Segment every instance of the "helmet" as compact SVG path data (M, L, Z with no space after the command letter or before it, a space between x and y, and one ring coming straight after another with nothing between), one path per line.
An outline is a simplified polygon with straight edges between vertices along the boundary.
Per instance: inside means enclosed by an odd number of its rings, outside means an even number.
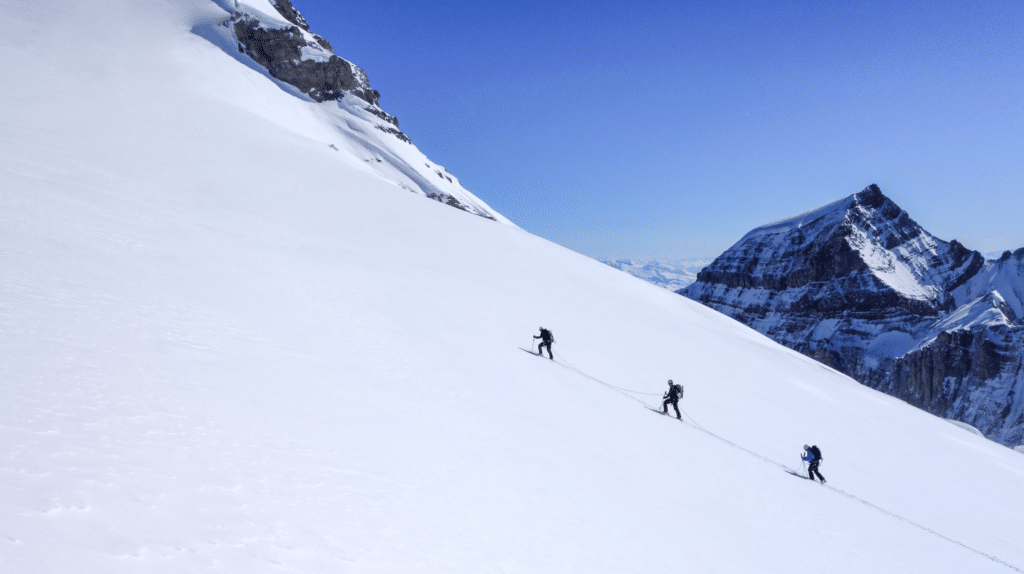
M810 447L808 445L804 445L803 448L805 451L809 450Z
M670 378L668 381L668 384L672 385L673 384L674 384L672 380Z

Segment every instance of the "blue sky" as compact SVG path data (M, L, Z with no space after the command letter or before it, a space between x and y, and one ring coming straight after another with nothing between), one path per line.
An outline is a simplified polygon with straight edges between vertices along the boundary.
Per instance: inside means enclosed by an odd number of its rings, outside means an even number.
M527 230L595 258L682 258L718 255L753 227L831 202L875 183L931 233L985 252L1024 246L1024 2L507 2L502 4L293 0L315 31L331 40L337 53L363 67L388 110L421 150L461 179L466 187Z

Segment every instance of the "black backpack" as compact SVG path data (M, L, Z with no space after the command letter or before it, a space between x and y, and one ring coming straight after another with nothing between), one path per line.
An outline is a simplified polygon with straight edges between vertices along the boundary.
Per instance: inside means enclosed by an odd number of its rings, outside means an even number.
M812 445L808 450L814 457L815 462L819 462L823 460L820 449L816 445Z

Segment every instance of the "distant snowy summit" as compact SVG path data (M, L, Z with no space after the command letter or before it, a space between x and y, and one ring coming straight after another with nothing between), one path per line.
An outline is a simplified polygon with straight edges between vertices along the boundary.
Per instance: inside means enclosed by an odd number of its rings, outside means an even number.
M463 187L459 181L420 152L400 129L398 119L379 107L380 94L370 86L367 76L360 67L336 55L331 45L325 38L312 32L308 23L289 0L214 0L231 15L214 26L202 26L195 32L215 43L242 64L262 73L295 96L322 106L329 118L351 143L351 151L360 157L369 169L407 190L470 213L511 225L509 221Z
M866 384L942 417L965 422L981 430L987 437L1010 446L1024 443L1024 248L990 260L955 241L945 242L927 232L873 184L858 193L801 215L754 229L699 273L694 283L678 292L734 318L781 343L849 375Z
M601 260L605 264L672 291L677 291L693 283L696 279L697 273L712 261L712 258L699 259L672 260L668 259L636 260L623 259L617 260Z

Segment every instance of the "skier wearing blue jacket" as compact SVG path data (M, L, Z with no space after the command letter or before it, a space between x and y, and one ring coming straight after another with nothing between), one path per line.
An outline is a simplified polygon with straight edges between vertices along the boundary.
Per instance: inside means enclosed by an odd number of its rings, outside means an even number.
M804 453L802 460L809 463L808 470L808 478L814 481L814 476L817 475L823 485L826 481L818 470L818 466L823 459L819 448L815 445L810 446L804 445Z

